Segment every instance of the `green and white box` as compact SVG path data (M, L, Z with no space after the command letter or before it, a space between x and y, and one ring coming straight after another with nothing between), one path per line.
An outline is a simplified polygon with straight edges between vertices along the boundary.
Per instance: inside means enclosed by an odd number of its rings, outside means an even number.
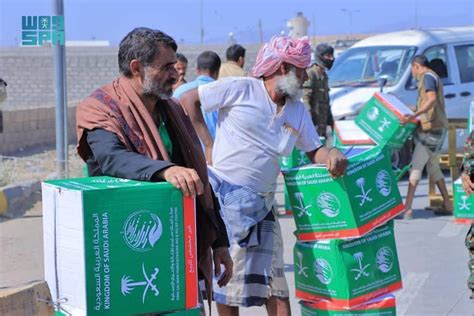
M291 169L283 172L291 203L296 226L296 237L302 241L312 241L324 239L345 238L354 238L362 236L403 212L404 207L391 165L390 156L385 149L376 148L353 147L344 152L349 159L349 163L345 175L334 179L323 165L310 165Z
M474 221L474 194L467 196L462 186L461 177L453 183L454 201L454 213L455 221L459 223L463 223L470 224Z
M413 133L417 126L418 121L414 120L407 124L401 126L399 119L406 114L413 114L413 111L392 94L379 93L375 93L373 97L365 104L356 118L355 123L362 129L380 146L387 146L393 149L401 149L409 136Z
M349 240L329 240L314 242L297 242L294 249L295 282L296 292L296 297L305 301L314 302L322 300L328 300L343 308L349 309L369 301L381 295L387 294L402 288L401 276L399 266L393 228L393 220L361 238Z
M301 316L396 316L396 301L394 295L388 294L377 298L369 302L350 309L346 309L335 303L325 300L314 303L300 301L301 310Z
M299 166L310 164L311 162L306 153L300 150L295 147L292 152L290 156L286 157L280 157L280 164L281 170L285 170L290 169L294 167ZM284 189L284 208L283 215L292 215L291 204L288 195L287 189L285 184Z
M294 148L290 156L286 157L281 157L280 160L280 166L282 170L290 169L291 168L308 164L312 163L311 162L306 153L296 148Z
M334 126L334 146L336 147L343 148L353 146L375 146L376 144L370 137L367 133L362 130L355 122L354 120L343 120L339 121L335 121Z
M86 178L47 181L42 183L45 278L51 290L52 297L62 301L63 310L74 315L131 315L189 309L197 306L197 265L195 215L195 199L183 197L181 192L167 183L142 182L108 177Z
M304 165L310 164L312 162L309 158L306 153L294 147L294 148L290 156L286 157L281 157L280 160L280 166L282 170L284 170ZM325 144L325 140L324 136L319 138L321 144L323 145Z

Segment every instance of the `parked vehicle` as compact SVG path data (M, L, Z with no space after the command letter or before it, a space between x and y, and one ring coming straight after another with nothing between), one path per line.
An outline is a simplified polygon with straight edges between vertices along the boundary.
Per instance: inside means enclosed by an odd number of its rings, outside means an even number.
M410 66L412 58L418 54L425 54L441 78L443 84L448 118L468 118L470 102L474 100L474 26L462 27L422 30L411 30L377 35L362 40L354 45L339 56L329 73L331 105L332 112L335 120L346 119L353 119L363 105L379 89L378 80L382 77L386 78L385 92L394 94L407 105L415 105L417 97L416 81L412 78ZM458 131L458 146L461 147L467 136L463 131Z

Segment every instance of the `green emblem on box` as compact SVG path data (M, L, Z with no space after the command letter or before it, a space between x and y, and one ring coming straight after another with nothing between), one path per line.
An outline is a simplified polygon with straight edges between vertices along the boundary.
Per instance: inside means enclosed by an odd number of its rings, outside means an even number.
M281 157L280 160L280 166L282 170L284 170L308 164L312 163L311 162L308 157L306 153L296 148L294 148L290 156L286 157Z
M299 240L310 241L325 239L359 237L390 220L402 212L404 208L400 194L392 169L390 157L385 150L380 151L379 147L373 148L355 147L349 149L344 152L349 159L349 164L344 176L334 179L329 174L325 166L319 165L313 165L291 169L283 172L291 203L297 229L296 234Z
M409 136L413 133L417 126L417 120L402 126L399 121L400 117L406 114L414 114L411 110L397 98L393 94L377 93L364 105L354 122L363 130L380 146L387 146L393 149L401 149Z
M194 200L182 196L181 192L167 183L153 183L106 177L87 178L47 181L42 184L43 200L45 268L45 277L52 292L52 297L67 298L61 306L66 311L76 315L128 315L179 310L197 307L197 265Z
M460 178L453 183L454 200L454 216L457 222L462 222L471 223L474 219L474 195L467 196L462 186L462 182Z
M297 242L294 249L295 275L296 296L303 300L313 302L323 299L328 300L344 308L351 308L371 300L381 295L395 291L402 287L397 253L393 229L393 220L385 225L377 228L365 236L357 239L347 240L335 240L312 242Z

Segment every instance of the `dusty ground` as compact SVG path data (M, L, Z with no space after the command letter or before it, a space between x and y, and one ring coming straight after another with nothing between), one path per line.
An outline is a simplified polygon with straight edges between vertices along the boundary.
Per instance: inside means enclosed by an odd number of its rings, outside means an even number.
M56 150L50 149L44 149L28 154L23 154L20 156L4 156L0 155L0 187L16 183L32 180L43 180L52 177L57 170ZM70 146L68 152L68 171L67 178L79 177L83 175L82 169L84 164L77 154L74 146Z

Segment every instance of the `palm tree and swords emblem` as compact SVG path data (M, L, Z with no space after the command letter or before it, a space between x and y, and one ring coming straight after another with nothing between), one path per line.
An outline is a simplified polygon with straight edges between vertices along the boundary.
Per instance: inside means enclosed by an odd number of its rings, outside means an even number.
M294 194L294 198L298 201L299 205L300 206L296 206L293 208L299 211L297 215L298 217L302 217L304 215L311 216L312 214L307 210L313 206L311 205L304 205L304 194L301 192L297 192L295 193Z
M385 116L382 120L381 124L378 128L379 131L382 132L387 128L390 126L391 123Z
M307 157L305 152L304 151L300 151L299 154L300 155L298 159L298 165L304 165L308 163Z
M371 189L365 191L364 185L365 187L365 179L366 178L362 177L356 180L356 182L357 186L360 188L361 192L361 194L355 196L356 198L360 198L360 202L359 205L362 206L366 203L364 202L371 202L372 200L372 199L369 195L369 193L373 190Z
M458 202L459 206L459 209L462 210L469 210L471 205L471 203L467 203L468 196L465 195L461 197L462 200L459 204Z
M299 252L301 251L296 251L296 255L297 255L299 261L296 264L297 269L298 267L297 274L299 275L303 275L306 279L308 276L306 270L309 268L303 266L303 253Z
M156 286L156 285L152 283L156 280L157 275L159 272L159 268L155 267L153 271L150 275L147 274L145 268L144 263L142 263L142 270L144 278L144 281L135 282L130 276L124 275L121 281L121 291L124 296L131 293L136 287L144 287L142 298L142 303L144 304L147 293L150 288L153 291L155 296L159 296L159 291Z
M365 276L368 277L369 275L368 271L367 273L366 271L370 264L368 264L364 266L362 266L362 261L364 257L364 253L362 252L358 252L353 254L353 258L358 262L359 266L360 267L351 269L352 272L356 272L358 273L355 278L355 280L358 280L361 276Z

